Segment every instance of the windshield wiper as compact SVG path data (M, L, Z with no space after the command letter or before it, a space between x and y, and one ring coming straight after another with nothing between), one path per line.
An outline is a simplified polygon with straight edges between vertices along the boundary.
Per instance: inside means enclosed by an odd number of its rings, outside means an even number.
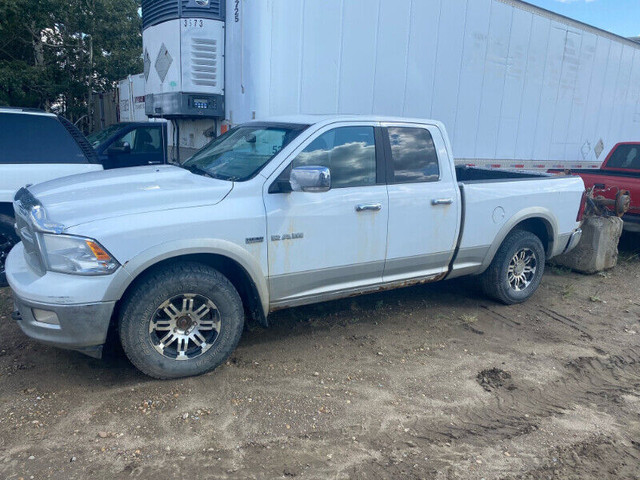
M203 168L196 165L188 165L182 164L184 165L178 165L182 168L186 169L192 173L197 174L208 177L214 179L216 178L206 170Z

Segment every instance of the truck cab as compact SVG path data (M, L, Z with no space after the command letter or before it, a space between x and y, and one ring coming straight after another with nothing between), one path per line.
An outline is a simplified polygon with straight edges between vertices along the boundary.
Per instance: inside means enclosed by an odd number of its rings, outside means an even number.
M90 134L87 138L96 152L102 165L107 169L148 165L159 165L167 162L167 126L165 122L122 122L110 126L100 131Z
M619 193L628 191L630 198L629 210L622 216L624 223L624 229L629 232L640 233L640 142L622 142L615 145L607 156L600 169L579 169L561 170L553 169L549 172L558 173L562 172L580 176L583 180L587 188L593 188L595 193L613 201L618 198ZM614 212L615 208L609 207L613 214L622 212Z

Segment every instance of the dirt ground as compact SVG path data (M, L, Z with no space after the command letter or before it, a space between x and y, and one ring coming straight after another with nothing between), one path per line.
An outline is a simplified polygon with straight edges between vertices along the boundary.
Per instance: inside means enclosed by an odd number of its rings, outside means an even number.
M640 236L624 236L618 268L600 275L583 276L549 266L540 289L527 304L505 307L484 299L471 279L417 287L278 312L272 316L273 328L247 331L229 362L210 375L178 381L155 381L140 374L116 351L102 361L38 344L24 336L9 317L12 305L7 289L0 293L0 478L283 478L428 478L441 479L640 478Z

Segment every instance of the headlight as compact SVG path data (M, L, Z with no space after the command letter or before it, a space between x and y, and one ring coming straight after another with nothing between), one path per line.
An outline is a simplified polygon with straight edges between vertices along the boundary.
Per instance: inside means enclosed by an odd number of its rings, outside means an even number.
M48 270L56 272L84 275L103 275L110 274L118 268L119 264L97 241L87 238L63 235L42 234L43 256L47 265Z

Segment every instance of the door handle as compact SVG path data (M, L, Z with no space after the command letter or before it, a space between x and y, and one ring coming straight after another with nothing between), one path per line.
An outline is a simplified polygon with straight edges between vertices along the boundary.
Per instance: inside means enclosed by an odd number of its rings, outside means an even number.
M450 205L453 203L453 199L449 198L444 198L440 199L432 199L431 204L433 205L431 206L446 205Z
M382 208L382 204L378 203L374 204L360 204L355 207L356 212L373 211L380 211Z

